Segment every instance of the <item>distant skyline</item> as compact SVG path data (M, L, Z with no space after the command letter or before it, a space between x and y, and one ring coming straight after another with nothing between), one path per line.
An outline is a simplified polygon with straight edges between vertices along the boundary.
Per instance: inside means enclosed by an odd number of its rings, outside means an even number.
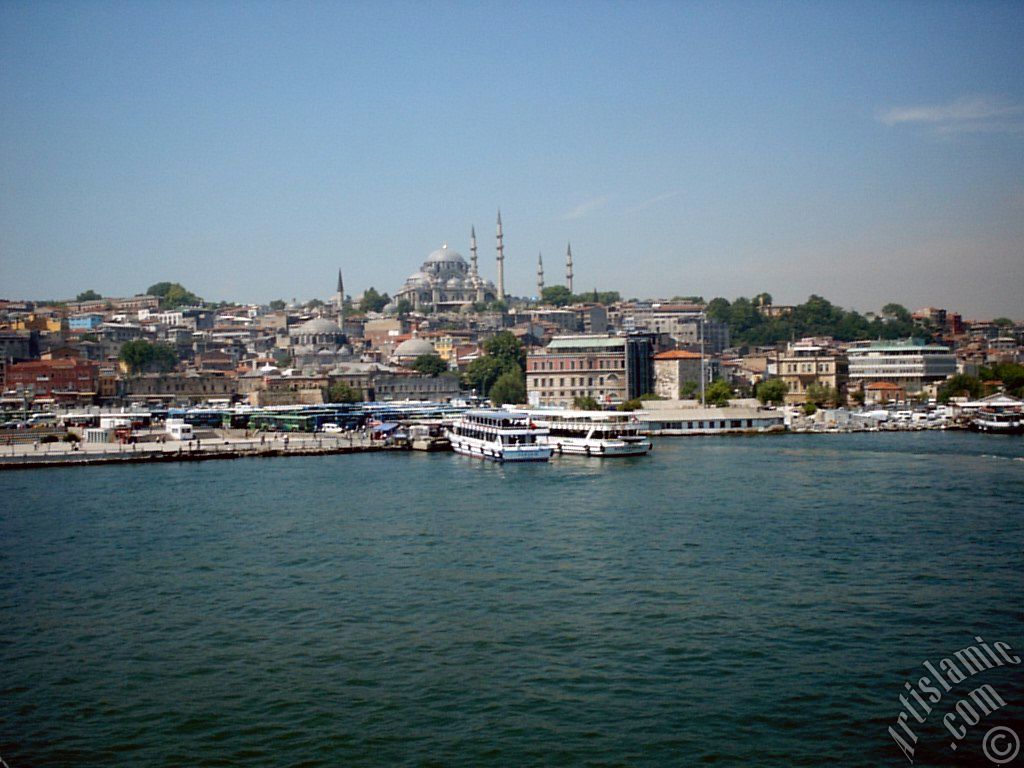
M327 299L341 267L349 294L372 286L392 294L442 242L469 258L469 227L476 226L482 275L495 279L494 222L500 206L504 226L506 287L512 295L534 295L538 252L544 255L546 285L563 282L566 243L572 241L576 290L619 290L624 297L749 296L766 290L780 303L799 303L815 292L851 310L876 311L888 301L945 307L971 317L1024 316L1024 3L676 3L372 3L194 2L0 3L0 298L69 297L89 288L111 295L134 294L161 280L177 281L209 300Z

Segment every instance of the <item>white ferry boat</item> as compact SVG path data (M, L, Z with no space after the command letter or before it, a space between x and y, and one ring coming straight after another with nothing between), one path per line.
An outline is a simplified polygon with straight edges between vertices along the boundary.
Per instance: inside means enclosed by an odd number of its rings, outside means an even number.
M981 432L999 434L1024 434L1024 413L1019 409L980 408L970 421L970 429Z
M634 456L647 454L652 448L651 440L638 432L640 425L635 416L629 413L603 411L561 410L534 410L524 411L537 425L545 428L548 433L544 440L557 454L570 454L600 457Z
M524 413L501 410L470 410L459 416L446 431L453 450L464 455L501 462L549 461L553 449L543 441L547 436L547 430L538 426Z

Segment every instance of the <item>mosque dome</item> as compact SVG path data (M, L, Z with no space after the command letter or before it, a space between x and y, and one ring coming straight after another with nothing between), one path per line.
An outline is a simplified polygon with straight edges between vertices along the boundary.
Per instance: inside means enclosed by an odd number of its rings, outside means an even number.
M335 323L325 318L317 317L306 322L297 327L293 332L294 335L307 336L336 335L342 333L342 329Z
M447 244L443 244L442 248L431 253L427 258L425 264L449 262L453 262L466 265L465 259L460 254L453 250L448 248Z
M431 343L423 339L413 337L399 344L393 353L393 357L398 358L411 358L413 359L422 355L433 355L437 354L435 349Z

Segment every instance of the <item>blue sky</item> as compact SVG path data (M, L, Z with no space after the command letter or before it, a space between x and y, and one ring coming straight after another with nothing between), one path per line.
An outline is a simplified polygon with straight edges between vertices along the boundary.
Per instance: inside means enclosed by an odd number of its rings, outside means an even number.
M0 297L67 296L89 287L109 295L135 293L160 280L176 280L208 299L326 298L340 266L351 294L371 285L391 293L443 241L468 256L470 225L477 225L482 272L494 279L494 213L501 207L506 233L506 285L516 295L534 294L537 253L543 251L549 285L562 277L566 242L572 240L577 288L619 289L625 296L752 295L765 289L784 303L819 293L847 307L870 311L891 300L957 309L972 317L1024 314L1024 3L1002 3L259 3L9 3L0 4Z

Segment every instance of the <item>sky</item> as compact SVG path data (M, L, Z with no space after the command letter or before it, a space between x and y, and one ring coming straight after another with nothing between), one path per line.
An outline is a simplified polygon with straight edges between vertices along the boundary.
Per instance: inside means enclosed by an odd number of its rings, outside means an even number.
M563 281L566 245L572 243L576 290L619 290L625 297L750 296L767 290L778 303L797 303L816 293L846 307L870 312L889 302L945 307L971 318L1024 317L1024 3L868 2L277 2L7 2L0 3L0 298L63 298L90 288L112 296L137 293L162 280L176 281L209 300L255 301L330 296L339 267L353 296L370 286L391 293L443 242L469 258L469 228L476 226L482 274L495 280L494 223L499 207L504 224L506 290L516 295L534 295L538 253L543 253L548 286Z

